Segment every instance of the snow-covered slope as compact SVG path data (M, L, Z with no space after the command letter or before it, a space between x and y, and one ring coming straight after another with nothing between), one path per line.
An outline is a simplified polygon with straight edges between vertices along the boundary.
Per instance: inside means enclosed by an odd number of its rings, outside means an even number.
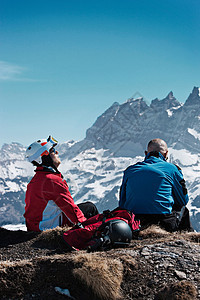
M199 88L195 87L183 106L170 92L164 100L153 99L149 107L142 98L134 99L128 99L125 103L121 104L115 103L100 116L97 119L93 126L87 130L85 139L79 142L69 141L58 146L59 151L62 161L61 170L69 184L73 197L77 203L89 200L95 202L100 211L110 208L111 209L117 206L119 189L121 184L124 169L129 165L135 163L143 158L143 153L149 140L156 137L160 137L168 142L169 150L169 161L180 165L183 171L188 187L190 198L189 208L191 209L193 224L196 230L200 230L200 156L199 152L200 146L200 97ZM24 160L24 154L25 148L16 142L10 145L4 145L0 152L0 224L14 223L23 222L24 200L25 192L27 183L33 175L33 166Z

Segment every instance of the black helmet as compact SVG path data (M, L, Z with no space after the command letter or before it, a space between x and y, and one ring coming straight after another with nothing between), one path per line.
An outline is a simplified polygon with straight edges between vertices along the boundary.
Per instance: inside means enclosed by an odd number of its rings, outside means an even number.
M132 231L130 227L125 221L118 219L114 219L103 223L97 230L96 234L96 238L94 239L95 243L87 248L89 252L99 250L107 250L113 248L120 247L124 247L129 245L132 238Z
M107 222L105 222L105 228L103 234L108 235L112 246L128 246L132 238L132 232L130 227L125 221L118 219L115 220L111 220Z

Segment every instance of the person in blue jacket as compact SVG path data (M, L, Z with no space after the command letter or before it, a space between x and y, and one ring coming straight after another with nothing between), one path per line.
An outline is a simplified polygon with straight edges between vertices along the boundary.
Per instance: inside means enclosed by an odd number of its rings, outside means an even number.
M186 230L193 231L190 221L189 212L186 206L189 200L186 186L181 169L176 165L167 162L168 148L166 143L164 140L156 138L152 140L148 143L147 151L145 151L145 160L130 166L125 170L120 191L120 197L119 206L132 212L140 219L142 227L152 224L158 224L162 227L171 232L179 230Z

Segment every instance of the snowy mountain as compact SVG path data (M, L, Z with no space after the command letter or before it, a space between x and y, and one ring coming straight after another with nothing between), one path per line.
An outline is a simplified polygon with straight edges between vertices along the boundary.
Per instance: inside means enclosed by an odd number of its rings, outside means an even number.
M189 207L191 211L193 224L196 230L200 231L200 156L199 152L200 146L200 89L195 87L184 104L180 103L171 92L162 100L155 98L149 106L142 98L130 98L124 104L115 103L103 113L87 131L85 139L79 142L69 141L58 146L59 153L62 160L61 171L68 182L73 196L77 203L89 200L96 203L100 211L117 206L119 189L121 184L124 169L129 165L143 159L143 154L149 140L156 137L160 137L168 143L169 149L169 161L178 164L182 169L186 180L190 198ZM24 200L25 192L27 183L34 174L32 165L24 160L25 147L17 143L13 143L9 145L4 144L0 152L0 224L23 222Z

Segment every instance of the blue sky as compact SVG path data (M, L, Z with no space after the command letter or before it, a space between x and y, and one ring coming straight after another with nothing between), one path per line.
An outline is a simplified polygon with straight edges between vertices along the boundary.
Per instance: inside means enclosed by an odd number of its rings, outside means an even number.
M44 138L51 134L61 142L71 139L79 140L85 137L85 132L104 111L115 101L122 103L139 91L148 102L157 97L162 99L172 90L179 101L184 102L194 86L200 86L199 72L200 68L200 0L114 0L54 0L28 0L0 0L0 128L1 132L0 146L4 143L17 142L27 145L40 138Z

